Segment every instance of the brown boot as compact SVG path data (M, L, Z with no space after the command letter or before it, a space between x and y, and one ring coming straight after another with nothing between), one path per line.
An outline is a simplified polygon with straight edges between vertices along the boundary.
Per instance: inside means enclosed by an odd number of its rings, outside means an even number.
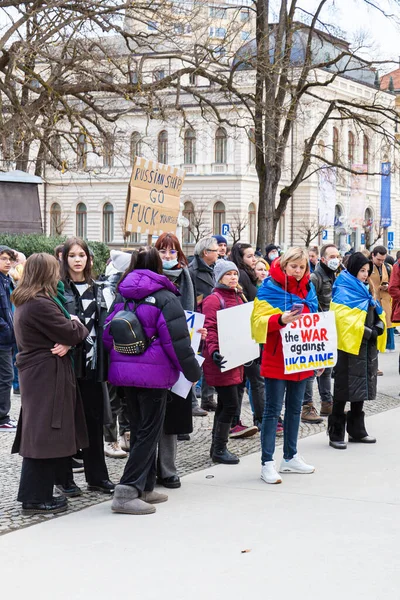
M320 414L322 416L328 416L332 414L332 402L325 401L321 401L321 405Z
M306 423L317 424L323 422L323 418L319 416L313 404L314 403L307 403L303 405L302 410L301 417L301 421Z

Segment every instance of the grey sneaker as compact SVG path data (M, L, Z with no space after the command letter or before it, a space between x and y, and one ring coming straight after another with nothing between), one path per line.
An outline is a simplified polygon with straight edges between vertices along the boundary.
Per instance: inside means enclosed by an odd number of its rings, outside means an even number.
M138 490L134 487L120 484L116 486L111 507L112 512L137 515L146 514L151 514L157 511L153 505L141 500L138 496Z

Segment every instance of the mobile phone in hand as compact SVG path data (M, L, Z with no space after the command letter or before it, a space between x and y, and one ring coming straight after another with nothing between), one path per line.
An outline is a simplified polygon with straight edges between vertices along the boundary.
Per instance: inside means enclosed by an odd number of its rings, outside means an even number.
M291 311L289 312L300 314L303 312L304 305L301 303L294 303L292 306Z

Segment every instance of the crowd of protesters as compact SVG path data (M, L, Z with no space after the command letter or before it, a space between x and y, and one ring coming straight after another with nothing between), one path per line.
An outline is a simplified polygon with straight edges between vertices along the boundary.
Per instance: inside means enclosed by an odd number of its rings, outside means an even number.
M384 246L377 246L370 252L348 252L343 258L334 243L306 250L295 246L282 254L278 245L268 244L264 257L249 244L237 242L230 248L222 235L205 238L196 243L193 257L187 258L176 235L164 232L152 247L142 247L131 252L112 250L105 274L93 274L93 254L84 239L71 238L55 249L54 256L42 253L26 256L6 246L0 246L0 432L14 432L13 450L23 457L18 497L24 515L54 513L67 510L69 499L84 493L74 480L74 472L84 471L88 490L112 495L111 511L130 514L150 514L156 511L155 504L169 500L166 494L155 490L156 484L165 488L179 488L181 483L176 464L178 440L190 440L194 419L215 412L210 441L210 456L214 463L236 465L240 458L228 449L229 441L261 434L261 479L269 484L281 483L285 473L312 474L315 469L300 456L297 446L300 422L321 423L326 417L329 443L333 449L347 449L346 430L349 442L376 443L365 427L364 403L376 398L379 352L395 352L396 324L400 324L400 252L393 261ZM334 368L286 374L280 331L306 313L334 311L338 338L338 360ZM228 370L219 346L217 312L252 301L251 332L260 349L260 357L252 361ZM202 369L193 350L184 311L203 312L205 319L201 334ZM105 458L127 459L120 483L110 481ZM185 399L170 390L182 374L192 385ZM17 423L10 417L11 391L21 395L21 412ZM242 423L242 400L247 389L254 423ZM276 436L283 435L283 459L278 469L274 460ZM316 380L321 402L319 413L312 397Z

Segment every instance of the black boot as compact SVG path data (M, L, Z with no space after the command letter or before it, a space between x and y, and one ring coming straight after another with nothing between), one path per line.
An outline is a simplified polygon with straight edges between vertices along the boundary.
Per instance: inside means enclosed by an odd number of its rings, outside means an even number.
M344 440L345 436L346 418L346 414L340 415L334 415L332 414L328 416L328 424L327 433L329 436L329 445L336 449L346 449L347 445Z
M215 462L225 464L239 464L239 458L227 450L227 445L229 433L231 425L230 423L225 423L217 422L214 435L214 446L212 456L212 460Z
M349 442L368 443L375 443L377 439L368 435L365 426L365 414L363 411L359 414L355 414L350 410L347 414L347 430L349 437Z
M216 411L217 407L217 403L214 400L213 396L210 396L206 399L208 400L202 400L201 404L201 408L204 410L212 412Z

